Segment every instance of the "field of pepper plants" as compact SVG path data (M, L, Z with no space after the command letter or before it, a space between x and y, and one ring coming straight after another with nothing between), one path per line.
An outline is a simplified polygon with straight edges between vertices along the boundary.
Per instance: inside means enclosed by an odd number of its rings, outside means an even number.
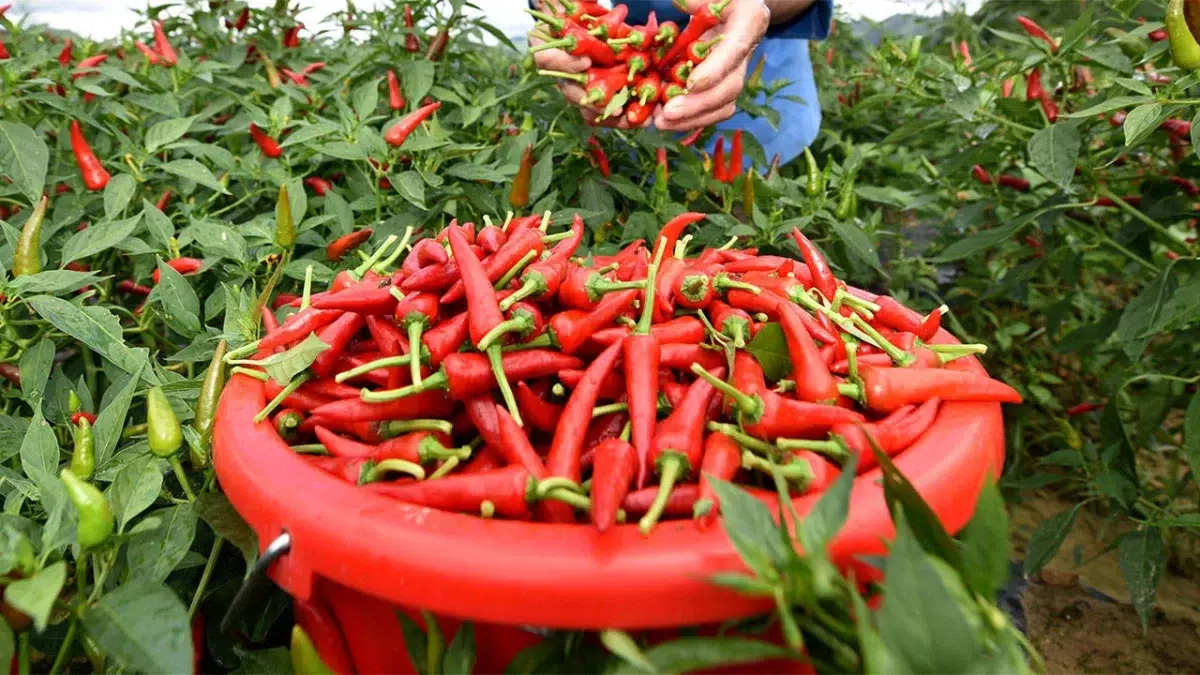
M710 158L711 128L687 135L589 126L529 57L525 38L507 37L464 0L393 0L369 10L348 5L317 28L303 26L293 2L188 1L152 8L115 40L99 42L21 21L18 9L0 8L0 232L0 659L16 672L692 672L724 667L744 672L992 672L1195 669L1200 459L1200 301L1197 77L1200 1L987 2L975 13L846 22L811 47L823 124L807 154L779 167L750 134L729 135ZM584 79L591 97L637 125L670 95L675 55L637 63L641 79ZM538 40L588 40L569 26L633 43L669 30L582 17L606 8L561 0L539 17ZM296 580L299 564L392 603L368 620ZM784 125L768 104L782 86L752 73L738 107ZM282 526L266 513L283 502L296 519Z

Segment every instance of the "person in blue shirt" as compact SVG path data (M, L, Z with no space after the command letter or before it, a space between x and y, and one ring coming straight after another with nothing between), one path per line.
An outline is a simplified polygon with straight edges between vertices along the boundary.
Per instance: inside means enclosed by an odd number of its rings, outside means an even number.
M694 69L687 82L688 93L661 106L648 124L664 131L684 131L711 125L729 132L740 129L754 137L763 148L768 159L777 154L782 165L797 157L816 138L821 118L807 40L827 38L832 20L832 0L732 0L721 14L721 23L703 39L723 35L706 60ZM765 119L736 111L736 101L746 84L749 67L763 58L762 82L784 79L791 83L766 102L779 113L780 122L777 130ZM679 0L688 10L686 14L668 0L629 0L627 24L643 25L652 10L660 22L672 20L685 27L689 15L712 0ZM571 56L565 51L553 49L535 54L538 68L580 73L590 67L590 59ZM567 100L578 105L585 92L578 84L564 81L559 86ZM598 122L601 110L585 107L580 110L588 122L623 126L625 120ZM540 43L539 37L530 35L531 46ZM743 163L748 166L751 158L744 156Z

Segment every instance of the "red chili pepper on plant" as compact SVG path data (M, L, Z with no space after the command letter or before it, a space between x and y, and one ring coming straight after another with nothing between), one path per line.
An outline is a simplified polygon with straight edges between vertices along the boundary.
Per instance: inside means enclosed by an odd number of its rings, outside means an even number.
M78 120L72 120L70 127L70 137L72 149L84 183L89 190L95 191L103 189L108 183L111 177L98 159L84 136Z
M402 110L405 106L405 100L400 85L399 79L394 70L390 69L387 72L387 78L389 97L389 107L393 110ZM410 11L407 5L405 9Z
M154 21L152 24L154 32L155 42L155 49L161 56L164 61L171 65L176 65L178 61L177 54L167 38L162 21Z
M590 135L587 142L591 156L596 165L604 178L610 177L610 168L608 158L604 150L595 135Z
M200 271L203 266L203 260L195 258L183 257L167 260L166 264L180 274L185 276L195 274ZM156 268L152 275L154 284L157 285L160 281L160 270Z
M263 131L255 124L251 123L249 129L252 138L266 157L271 158L279 158L282 154L282 150L277 142Z
M384 140L393 147L400 147L414 130L437 110L442 106L441 102L435 101L416 110L388 129L384 135Z
M1031 19L1022 15L1018 15L1015 19L1027 33L1032 37L1046 43L1049 47L1052 54L1057 53L1058 47L1056 42L1041 26Z
M420 51L420 41L414 30L415 24L411 5L406 4L404 14L404 23L408 31L405 38L405 48L407 52L414 53Z

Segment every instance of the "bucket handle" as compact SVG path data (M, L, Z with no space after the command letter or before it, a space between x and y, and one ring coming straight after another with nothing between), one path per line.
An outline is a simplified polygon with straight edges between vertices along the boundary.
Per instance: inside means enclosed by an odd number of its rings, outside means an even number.
M280 557L290 551L292 541L289 533L284 531L269 544L248 571L247 575L222 619L219 627L220 633L227 634L231 629L234 617L240 615L245 607L260 588L266 576L267 569Z

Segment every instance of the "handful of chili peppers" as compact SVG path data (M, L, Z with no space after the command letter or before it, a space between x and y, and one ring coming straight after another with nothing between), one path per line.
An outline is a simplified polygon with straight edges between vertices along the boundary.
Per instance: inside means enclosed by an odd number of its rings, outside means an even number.
M664 224L654 242L636 241L613 255L578 256L585 225L577 215L567 231L551 235L549 212L480 227L453 221L434 237L412 242L390 237L356 268L339 272L328 290L277 303L286 319L264 307L265 337L225 355L235 373L260 379L269 402L257 415L317 468L369 491L411 504L483 517L572 523L587 520L601 531L636 518L645 534L662 518L693 518L705 528L720 511L709 477L765 488L781 477L797 494L824 489L855 454L859 473L874 466L873 444L893 456L913 445L934 424L943 401L1021 402L1017 390L954 362L985 351L984 345L940 344L942 308L922 317L891 298L858 291L839 280L815 244L793 229L803 261L726 246L690 253L685 229L706 215L686 212ZM775 331L789 364L764 371L752 342L761 331ZM272 378L307 355L308 366L282 383Z
M706 40L700 39L721 22L721 14L732 0L716 0L693 14L683 29L671 21L659 23L652 12L646 25L634 26L625 23L629 8L623 4L615 4L612 10L570 0L558 0L548 4L554 8L553 14L529 10L530 14L541 22L533 33L544 41L530 49L531 53L560 48L575 56L590 58L592 66L585 74L543 70L539 74L576 81L585 88L584 103L604 110L604 118L623 115L630 126L641 126L648 121L659 105L687 92L687 79L694 68L705 60L722 36Z

